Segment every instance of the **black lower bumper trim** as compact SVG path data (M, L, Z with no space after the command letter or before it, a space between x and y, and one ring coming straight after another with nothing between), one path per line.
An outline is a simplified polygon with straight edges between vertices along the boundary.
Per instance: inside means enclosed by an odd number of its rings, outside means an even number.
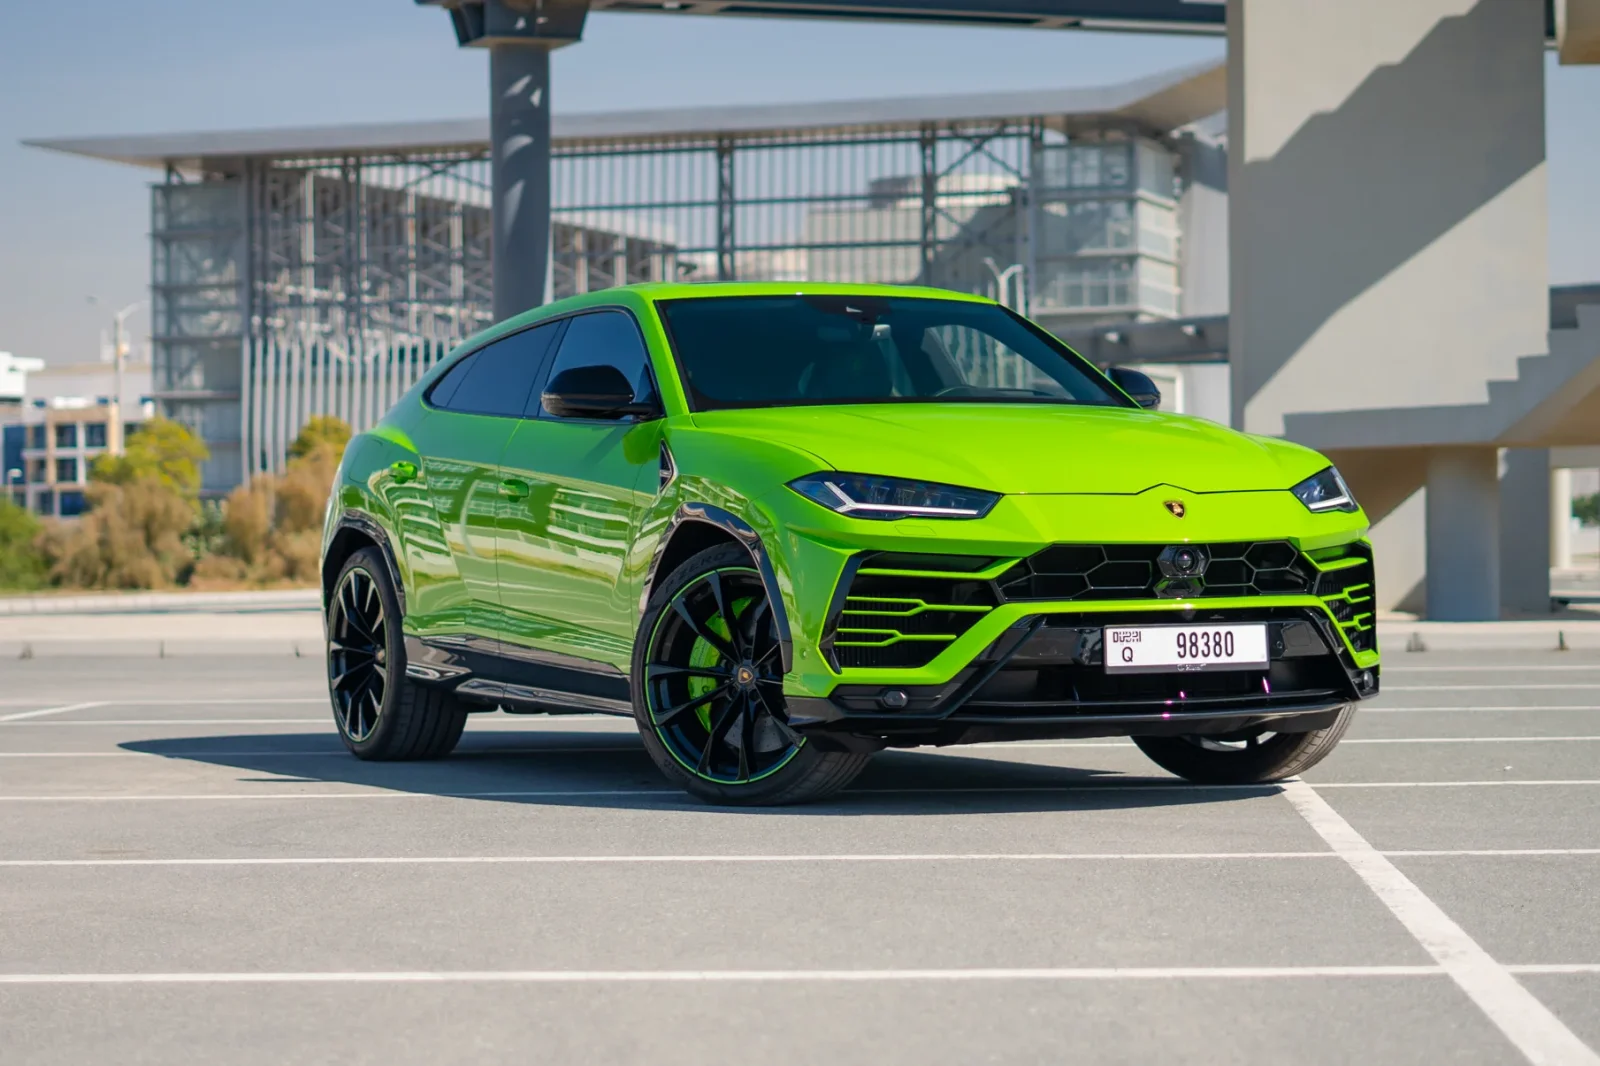
M1339 640L1312 609L1183 610L1175 620L1186 622L1262 622L1268 626L1270 660L1265 668L1192 672L1126 674L1104 670L1101 640L1103 626L1155 621L1147 614L1128 616L1129 612L1034 616L1009 629L949 683L935 686L839 685L828 698L789 698L790 718L797 727L825 733L845 731L884 737L960 737L974 730L1048 730L1051 736L1076 736L1235 732L1275 723L1275 731L1292 732L1321 727L1301 721L1333 714L1346 705L1378 693L1377 671L1358 669ZM962 742L935 738L934 743Z

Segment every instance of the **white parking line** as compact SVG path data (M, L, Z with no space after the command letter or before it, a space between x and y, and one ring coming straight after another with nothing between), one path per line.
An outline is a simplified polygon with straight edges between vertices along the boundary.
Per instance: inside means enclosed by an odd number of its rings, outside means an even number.
M334 757L351 758L350 753L343 748L311 750L234 749L230 750L190 750L169 752L121 751L85 752L0 752L0 759L13 758L107 758L164 759L211 758ZM458 750L451 755L452 760L507 755L559 755L605 753L610 754L643 752L642 746L636 743L624 745L569 747L500 748Z
M1524 786L1536 787L1551 786L1587 786L1600 785L1600 779L1492 779L1487 780L1371 782L1333 782L1317 781L1314 786L1319 789L1421 788Z
M0 974L0 985L365 983L759 983L1180 980L1438 976L1446 972L1441 966L1393 966L1232 967L1164 967L812 970L601 970L284 972Z
M1340 741L1340 746L1356 744L1496 743L1507 742L1585 742L1600 741L1600 735L1565 735L1559 736L1439 737L1371 738L1347 738ZM1133 741L1066 742L1046 741L1014 741L1010 742L990 742L935 749L941 752L950 752L965 748L991 749L996 748L1022 749L1033 748L1059 748L1132 747Z
M315 866L496 865L603 865L818 864L977 863L1000 862L1036 863L1338 859L1338 852L1322 851L1151 853L1051 853L765 854L474 856L359 856L79 859L0 859L0 868ZM1578 849L1484 849L1383 851L1386 857L1600 857L1600 848Z
M145 794L0 795L0 803L81 803L256 801L411 799L518 799L669 796L691 802L680 789L521 790L457 792L401 791L374 787L371 791ZM1196 784L1176 780L1145 783L1115 783L1080 785L936 787L845 789L842 795L910 795L931 796L1076 793L1088 795L1128 792L1235 792L1250 796L1271 796L1282 790L1279 784L1244 785ZM1597 786L1600 779L1536 779L1520 780L1341 782L1317 782L1318 789L1340 788L1363 789L1520 786L1537 787ZM291 777L280 783L301 783Z
M1594 691L1600 687L1600 683L1592 682L1585 684L1516 683L1465 685L1390 685L1381 687L1383 692L1402 692L1489 691L1504 690L1571 690Z
M1362 715L1377 714L1446 713L1533 712L1558 711L1600 711L1600 705L1574 705L1498 706L1448 706L1426 707L1360 707L1358 713Z
M649 983L816 983L1016 981L1173 980L1268 980L1288 978L1368 978L1444 976L1445 967L1428 965L1376 966L1234 967L1154 967L851 970L461 971L84 973L0 973L0 985L384 983L547 983L622 984ZM1532 964L1503 967L1511 974L1600 974L1600 964ZM1556 1059L1541 1060L1556 1066L1589 1060Z
M396 865L604 865L893 863L1040 862L1195 861L1323 859L1338 858L1333 851L1295 851L1287 852L1141 853L942 853L916 854L770 854L497 856L269 857L136 859L0 860L0 867L90 867Z
M1448 672L1532 672L1541 673L1565 671L1583 671L1600 672L1600 663L1588 664L1541 664L1536 663L1520 665L1486 665L1478 664L1454 666L1398 666L1384 665L1383 670L1384 676L1396 673Z
M22 712L18 712L0 716L0 722L10 722L36 718L97 707L105 705L103 701L90 701L50 707Z
M312 724L332 727L331 716L313 718L201 718L179 719L96 719L41 722L33 721L21 721L15 722L0 718L0 723L7 725L33 725L59 727L156 726L234 725L299 725Z
M1284 794L1303 819L1343 859L1487 1017L1535 1066L1600 1066L1600 1057L1577 1037L1558 1018L1383 855L1364 838L1307 783L1294 779L1283 786Z

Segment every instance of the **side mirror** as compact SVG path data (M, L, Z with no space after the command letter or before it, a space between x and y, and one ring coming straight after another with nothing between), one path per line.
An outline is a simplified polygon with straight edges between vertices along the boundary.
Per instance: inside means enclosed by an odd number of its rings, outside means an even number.
M1108 369L1107 374L1113 382L1142 408L1151 409L1159 407L1161 400L1160 391L1151 379L1145 374L1139 371L1127 368L1113 366Z
M615 419L627 416L653 413L653 404L636 402L632 386L619 369L611 365L593 365L565 369L548 382L541 396L542 407L555 417L572 418Z

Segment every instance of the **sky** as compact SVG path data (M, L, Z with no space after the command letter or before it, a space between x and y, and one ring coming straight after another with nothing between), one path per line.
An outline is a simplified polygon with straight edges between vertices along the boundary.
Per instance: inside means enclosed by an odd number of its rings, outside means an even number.
M204 0L76 0L72 3L9 5L0 42L0 349L59 363L95 359L112 310L149 296L149 186L155 172L21 147L19 139L465 117L487 110L487 55L457 48L444 13L400 0L279 0L258 4ZM1105 85L1224 55L1219 38L879 25L623 14L590 16L583 43L555 53L552 101L563 112ZM1600 68L1559 68L1547 57L1547 133L1551 214L1550 263L1552 283L1600 280ZM148 332L148 316L140 311L129 322L136 335Z

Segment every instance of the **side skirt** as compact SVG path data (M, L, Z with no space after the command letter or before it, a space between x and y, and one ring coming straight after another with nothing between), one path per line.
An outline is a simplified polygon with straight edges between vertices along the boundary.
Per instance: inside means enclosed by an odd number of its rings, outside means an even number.
M568 657L532 653L509 655L498 641L475 637L422 637L405 637L408 679L447 689L486 712L499 708L511 713L592 714L633 715L629 679L613 666Z

